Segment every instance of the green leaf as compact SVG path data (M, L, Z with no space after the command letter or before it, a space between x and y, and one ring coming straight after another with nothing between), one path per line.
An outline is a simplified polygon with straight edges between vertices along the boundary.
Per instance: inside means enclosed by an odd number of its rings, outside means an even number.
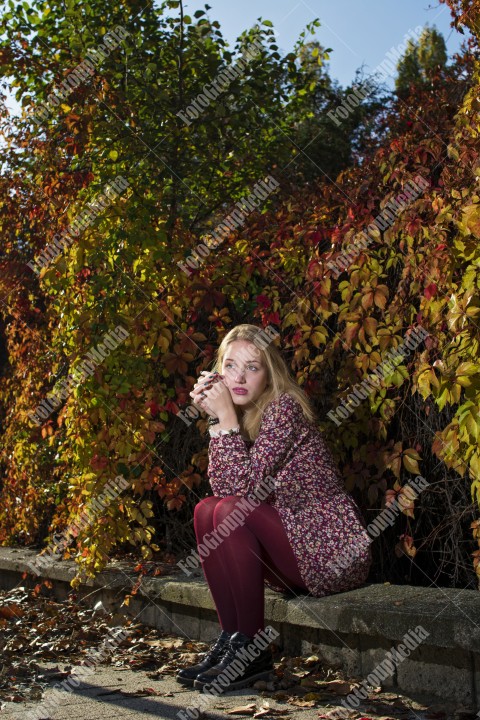
M123 475L127 480L130 475L130 472L128 466L121 462L119 462L116 467L117 469L117 474L119 475Z

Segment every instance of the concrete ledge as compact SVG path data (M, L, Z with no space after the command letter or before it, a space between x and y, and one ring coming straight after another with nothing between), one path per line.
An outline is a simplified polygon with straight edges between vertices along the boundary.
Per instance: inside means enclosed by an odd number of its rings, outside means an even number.
M393 674L385 678L381 685L422 699L428 697L457 703L477 712L480 708L480 592L471 590L385 585L366 585L358 589L321 598L305 596L291 597L269 590L265 590L265 620L281 633L277 643L287 652L297 654L314 652L330 665L344 670L349 675L364 680L386 657L386 653L397 647L406 633L421 625L429 635L404 659L397 663ZM179 571L178 576L145 577L138 592L122 611L147 625L202 641L209 641L218 635L219 625L212 598L200 570L188 577ZM129 592L137 576L128 565L113 562L77 593L92 603L102 600L109 609L118 610L125 593ZM39 581L28 567L37 553L21 548L0 548L0 587L5 590L18 585L24 572L30 573L22 583L30 587ZM74 561L59 561L41 575L53 581L54 592L57 599L64 599L71 589L69 582L75 574Z

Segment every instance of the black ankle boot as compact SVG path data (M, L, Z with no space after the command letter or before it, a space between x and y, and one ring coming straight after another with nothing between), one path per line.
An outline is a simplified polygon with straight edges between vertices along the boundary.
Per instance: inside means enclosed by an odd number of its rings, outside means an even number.
M207 670L216 664L219 660L226 647L231 636L232 635L223 629L218 638L212 642L211 646L204 656L201 662L193 666L181 669L176 676L176 680L183 685L193 686L195 678L201 673Z
M230 641L218 663L214 666L198 675L194 683L194 687L204 693L211 694L220 694L224 692L249 686L258 680L267 680L273 672L273 664L271 650L268 641L268 632L264 630L264 635L257 634L254 639L237 631L231 636Z

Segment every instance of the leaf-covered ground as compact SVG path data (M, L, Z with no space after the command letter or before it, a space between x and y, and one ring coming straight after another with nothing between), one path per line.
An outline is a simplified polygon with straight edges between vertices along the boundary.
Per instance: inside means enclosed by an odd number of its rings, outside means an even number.
M7 592L0 590L0 710L8 703L40 701L50 683L68 679L73 666L81 666L102 647L105 640L121 629L128 636L102 657L102 664L143 671L153 682L175 674L179 668L196 663L207 645L155 630L128 619L122 614L108 612L101 602L91 607L76 601L73 595L61 603L53 598L49 581L32 590L20 586ZM225 711L225 715L258 717L295 718L299 709L318 708L318 719L333 717L332 712L355 686L355 682L321 662L317 656L303 657L283 656L274 645L275 678L271 682L259 681L251 688L259 693L258 701L244 703ZM359 711L350 711L351 719L434 720L467 720L476 717L460 708L454 713L438 705L424 705L393 692L386 692L374 687ZM133 693L136 697L161 695L154 687L141 687ZM285 706L279 711L270 706L270 699ZM130 697L133 692L119 691Z

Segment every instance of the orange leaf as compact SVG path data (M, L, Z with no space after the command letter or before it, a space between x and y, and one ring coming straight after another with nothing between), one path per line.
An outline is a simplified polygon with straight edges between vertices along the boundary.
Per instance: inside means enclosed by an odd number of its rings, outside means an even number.
M7 619L10 619L22 617L24 614L24 612L20 606L15 604L15 605L11 604L7 606L0 606L0 617Z
M376 306L383 310L385 308L387 300L387 294L381 289L385 286L381 286L375 290L374 301Z
M405 554L412 558L414 558L417 552L417 551L414 545L414 541L412 537L408 535L402 534L395 548L395 554L399 557L403 554Z
M361 303L362 307L366 310L370 308L373 304L374 298L373 290L370 289L362 295Z

